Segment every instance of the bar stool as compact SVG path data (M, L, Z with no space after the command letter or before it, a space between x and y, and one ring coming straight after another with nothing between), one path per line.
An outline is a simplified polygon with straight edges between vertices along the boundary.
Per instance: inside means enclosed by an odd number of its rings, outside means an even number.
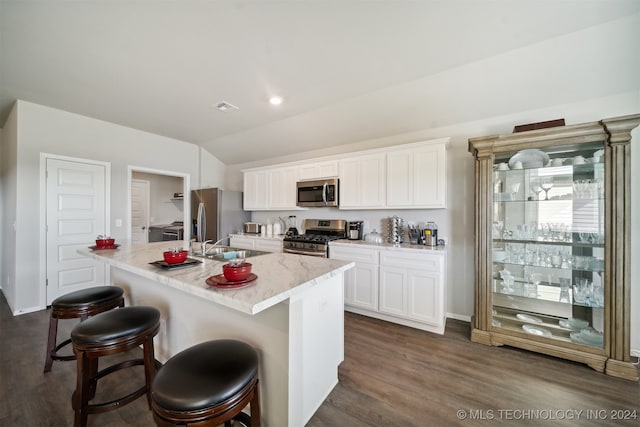
M158 426L184 426L213 427L224 423L228 426L231 420L237 420L248 426L260 427L260 409L258 385L258 355L255 349L244 342L233 340L215 340L202 343L184 350L167 361L157 373L152 385L152 407L154 419ZM250 403L250 418L241 410Z
M71 333L71 337L77 360L77 384L72 399L72 404L75 414L74 426L86 426L88 414L110 411L125 405L146 394L149 407L151 409L151 396L150 391L156 368L154 353L153 338L160 328L160 313L155 307L135 306L122 308L99 314L75 326ZM145 385L123 397L108 402L88 404L95 395L98 380L115 371L137 365L144 365ZM141 345L143 346L143 358L127 360L117 363L98 371L98 361L100 357L128 351Z
M57 345L57 341L58 319L80 318L81 323L89 317L119 307L124 307L123 289L115 286L99 286L69 293L56 298L51 305L51 311L44 373L50 372L54 360L64 361L75 360L75 354L71 355L63 356L58 355L58 351L72 342L70 338Z

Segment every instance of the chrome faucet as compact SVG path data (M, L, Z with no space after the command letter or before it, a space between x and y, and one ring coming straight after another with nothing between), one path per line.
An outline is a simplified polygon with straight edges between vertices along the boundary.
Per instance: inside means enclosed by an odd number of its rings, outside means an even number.
M201 249L201 254L203 257L206 256L206 245L212 241L210 240L206 240L202 242L201 241L200 251Z
M206 247L207 243L211 243L213 241L209 240L207 240L201 243L201 256L205 257L207 255L207 251ZM229 235L226 236L218 240L211 245L213 247L214 247L226 239L229 238Z

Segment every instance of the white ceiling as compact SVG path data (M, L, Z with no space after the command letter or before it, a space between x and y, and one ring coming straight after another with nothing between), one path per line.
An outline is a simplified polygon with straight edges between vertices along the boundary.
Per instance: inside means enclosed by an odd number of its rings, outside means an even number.
M463 66L640 12L640 2L633 0L517 0L332 1L328 0L268 1L60 1L0 0L0 123L4 123L13 101L20 99L198 144L229 165L493 116L548 103L552 105L577 100L581 88L564 91L549 82L557 77L552 70L543 70L528 100L514 88L523 82L512 78L519 64L512 64L503 75L494 76L490 86L493 102L468 99L489 77L462 73ZM239 110L224 114L213 107L223 100L238 106ZM267 102L271 94L280 94L286 101L277 108Z

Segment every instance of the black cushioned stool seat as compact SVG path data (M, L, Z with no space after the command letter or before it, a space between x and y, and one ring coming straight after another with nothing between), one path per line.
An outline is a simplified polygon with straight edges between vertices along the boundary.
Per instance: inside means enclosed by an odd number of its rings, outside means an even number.
M75 354L63 356L58 354L58 351L67 345L71 343L71 339L67 339L59 344L57 344L58 319L80 318L80 321L84 321L89 317L115 308L124 306L123 290L115 286L98 286L65 294L57 298L52 302L44 373L51 371L54 360L75 360Z
M146 394L149 407L151 407L151 396L150 391L156 368L153 343L153 337L157 334L160 324L160 313L155 307L133 306L99 314L75 326L70 335L77 360L77 384L72 400L72 404L75 414L75 426L86 426L88 413L99 413L119 408ZM138 389L123 397L109 402L88 404L95 395L98 379L124 368L136 365L144 365L145 377L145 384ZM143 345L143 358L127 360L98 371L98 358L127 351Z
M216 426L236 419L253 426L260 426L260 413L258 383L258 371L259 361L257 351L246 343L235 340L215 340L196 345L179 353L167 361L157 373L152 386L152 408L157 426L193 425L202 426ZM241 411L249 402L251 411L250 418Z

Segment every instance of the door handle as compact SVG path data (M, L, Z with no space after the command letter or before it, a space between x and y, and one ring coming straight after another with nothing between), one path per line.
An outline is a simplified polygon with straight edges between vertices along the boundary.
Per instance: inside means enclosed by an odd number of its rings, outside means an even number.
M323 185L322 196L323 201L326 206L327 203L327 195L328 183L325 182Z

